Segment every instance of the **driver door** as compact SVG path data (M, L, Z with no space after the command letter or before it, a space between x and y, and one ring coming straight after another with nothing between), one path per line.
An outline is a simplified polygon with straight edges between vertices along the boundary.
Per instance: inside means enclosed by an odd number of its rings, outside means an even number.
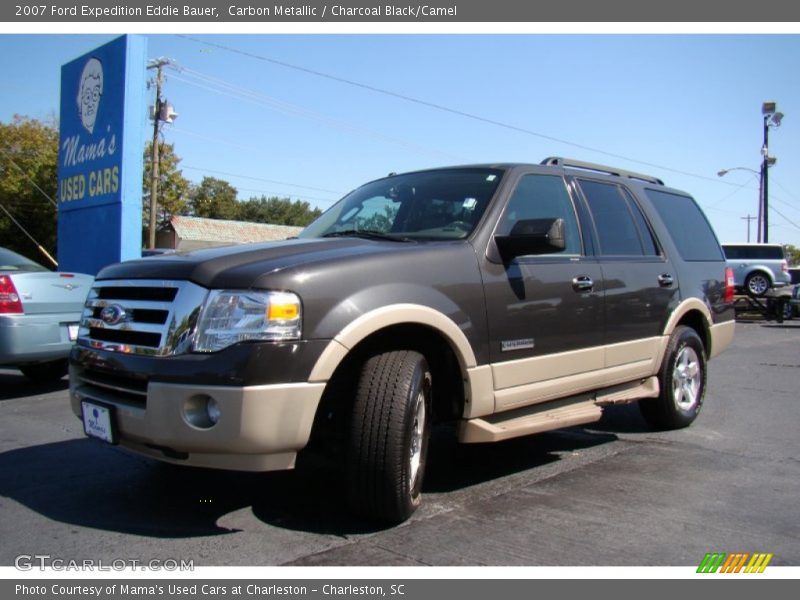
M490 358L496 393L496 410L501 411L546 400L564 393L578 379L586 378L586 374L604 368L603 333L603 280L601 268L594 257L586 255L576 210L563 178L559 176L531 173L520 176L495 231L495 237L507 235L518 221L533 219L564 219L565 246L564 250L503 260L490 248L483 266L490 344Z

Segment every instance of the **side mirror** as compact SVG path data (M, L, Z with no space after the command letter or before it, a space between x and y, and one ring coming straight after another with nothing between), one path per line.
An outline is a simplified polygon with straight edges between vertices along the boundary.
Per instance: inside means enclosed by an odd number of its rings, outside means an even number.
M562 251L566 248L565 233L565 222L563 218L546 218L542 219L521 220L516 222L507 236L496 236L495 241L500 255L504 261L508 262L514 258L521 256L547 254Z

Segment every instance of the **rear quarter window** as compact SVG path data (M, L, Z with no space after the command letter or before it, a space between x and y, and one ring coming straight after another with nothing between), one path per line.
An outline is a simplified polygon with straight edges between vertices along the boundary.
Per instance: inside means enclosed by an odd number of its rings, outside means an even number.
M722 261L724 257L714 232L704 214L694 200L688 196L650 189L644 191L669 232L678 251L684 261Z

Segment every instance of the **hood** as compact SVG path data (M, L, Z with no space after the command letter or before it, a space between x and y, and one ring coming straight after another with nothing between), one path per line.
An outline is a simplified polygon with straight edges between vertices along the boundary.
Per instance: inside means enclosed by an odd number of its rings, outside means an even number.
M243 289L252 286L256 279L267 274L314 263L385 253L418 246L417 244L388 241L377 241L353 238L318 238L221 247L152 257L115 264L104 268L97 276L98 280L118 279L187 280L207 288Z

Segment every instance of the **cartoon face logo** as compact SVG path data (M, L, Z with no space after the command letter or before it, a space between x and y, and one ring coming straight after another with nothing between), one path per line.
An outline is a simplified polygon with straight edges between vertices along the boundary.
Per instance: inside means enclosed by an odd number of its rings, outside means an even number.
M77 100L78 112L80 116L83 127L91 134L94 128L100 101L103 91L103 72L102 63L96 58L90 58L85 65L81 74Z

